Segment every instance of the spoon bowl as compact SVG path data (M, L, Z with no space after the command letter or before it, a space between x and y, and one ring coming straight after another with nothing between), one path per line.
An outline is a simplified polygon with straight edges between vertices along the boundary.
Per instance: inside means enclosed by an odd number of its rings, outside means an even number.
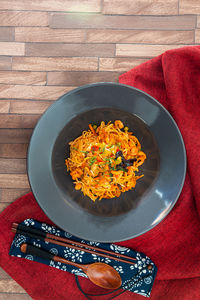
M117 271L112 267L104 263L98 262L97 263L93 263L88 265L81 266L82 270L86 273L89 279L95 284L103 288L108 289L116 289L120 287L122 282L121 283L121 278Z
M88 264L83 264L85 265L75 263L71 261L69 261L63 258L52 254L36 247L28 244L23 243L20 248L23 253L29 254L37 256L41 258L53 260L53 261L75 266L76 267L83 270L90 280L91 281L96 285L106 289L116 289L120 287L122 282L121 278L117 271L112 267L111 266L104 263L99 262Z

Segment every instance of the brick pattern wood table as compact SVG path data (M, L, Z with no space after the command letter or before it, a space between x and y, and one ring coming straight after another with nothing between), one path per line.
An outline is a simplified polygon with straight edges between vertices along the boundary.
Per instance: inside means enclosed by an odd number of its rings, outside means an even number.
M0 207L1 211L15 199L30 190L26 173L26 151L32 131L40 115L61 95L77 86L100 81L117 81L120 74L167 50L188 45L200 44L200 0L194 0L55 0L0 0L0 7ZM26 300L30 298L23 289L1 269L0 274L0 299L11 300Z

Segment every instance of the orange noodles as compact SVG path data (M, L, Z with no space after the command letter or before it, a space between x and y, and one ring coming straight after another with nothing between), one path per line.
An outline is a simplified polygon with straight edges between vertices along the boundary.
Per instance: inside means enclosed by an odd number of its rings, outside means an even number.
M141 146L137 138L132 134L134 133L128 131L128 127L124 127L123 123L119 120L117 120L113 123L109 122L106 125L103 120L99 126L89 124L89 131L83 131L82 135L69 143L70 147L70 157L66 159L66 165L75 184L75 189L80 190L94 201L97 199L119 197L121 193L129 190L135 187L136 183L136 180L144 175L138 176L135 173L139 171L138 167L143 164L146 157L145 153L141 151Z

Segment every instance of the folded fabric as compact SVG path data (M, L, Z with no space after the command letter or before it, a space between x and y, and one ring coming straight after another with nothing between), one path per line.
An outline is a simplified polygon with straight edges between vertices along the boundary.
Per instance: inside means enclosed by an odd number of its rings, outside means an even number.
M199 153L200 145L200 127L199 123L200 117L200 86L199 82L200 68L200 46L185 47L169 51L131 70L120 77L120 82L126 84L134 86L150 94L163 104L173 116L181 131L186 148L188 163L186 179L182 192L176 204L168 216L158 225L148 232L138 237L117 244L138 251L143 252L153 260L158 268L156 278L150 298L152 300L188 300L199 299L200 291L200 184L200 157ZM12 276L29 294L35 300L68 299L85 299L75 286L75 280L72 274L50 268L43 264L37 264L20 259L20 265L16 257L9 257L9 249L14 236L10 229L13 222L19 223L27 217L39 220L48 224L52 224L39 207L31 193L16 201L3 211L0 217L0 264L6 272ZM80 283L83 290L93 294L100 294L102 290L90 283L88 279L81 278ZM143 296L127 291L116 299L129 300L140 300ZM103 297L91 297L95 299L109 299L104 295Z
M159 269L157 278L162 280L181 279L200 277L200 170L200 156L199 152L200 146L200 85L199 81L200 71L200 46L192 46L168 51L161 55L139 66L120 76L119 82L136 87L146 92L157 99L169 112L175 120L183 136L187 154L187 171L185 183L181 194L175 206L168 216L157 226L150 231L134 239L120 243L121 245L144 251L154 260ZM200 279L196 284L195 288L191 291L184 289L183 296L181 299L195 299L196 295L200 296ZM172 294L170 299L177 299Z
M128 264L111 259L102 257L95 254L87 253L83 251L73 249L69 247L60 246L34 238L32 238L27 234L16 233L9 252L10 256L15 256L19 258L24 258L35 262L39 262L58 269L69 272L73 274L87 278L87 275L80 269L73 266L49 260L21 252L20 247L24 242L66 259L73 262L81 264L88 264L96 262L103 262L112 266L120 274L122 281L122 287L124 290L128 290L144 296L149 297L157 270L156 266L147 256L142 253L136 252L125 247L118 246L113 244L94 242L83 240L71 235L71 234L55 227L32 219L27 219L20 223L30 228L35 228L41 230L46 233L50 233L62 237L69 238L73 241L81 242L88 245L95 246L99 248L111 251L131 257L136 258L136 263ZM151 270L147 267L151 265Z

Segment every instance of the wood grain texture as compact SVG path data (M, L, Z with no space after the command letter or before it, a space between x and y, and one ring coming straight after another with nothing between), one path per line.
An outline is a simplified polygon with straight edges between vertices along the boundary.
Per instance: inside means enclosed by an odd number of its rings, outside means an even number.
M98 29L100 30L94 29L88 29L87 32L87 36L86 41L89 43L129 43L152 44L190 44L194 42L194 32L191 30L186 31L182 30L179 31L175 30L163 30L165 31L157 30L120 30Z
M33 129L42 113L61 95L77 86L100 81L111 82L117 81L119 75L141 64L167 50L188 45L200 45L200 0L59 0L0 0L0 213L14 200L30 191L26 170L27 149ZM10 276L0 269L0 300L28 300L32 299ZM71 295L66 295L67 300Z
M120 73L116 72L49 72L48 75L48 85L69 85L73 86L79 85L77 86L98 82L117 82L119 77Z
M13 41L15 36L15 32L14 28L10 27L0 27L0 41Z
M30 300L32 299L28 294L24 294L20 293L22 294L15 293L15 292L11 294L12 293L8 293L7 292L3 293L0 293L1 300Z
M48 26L48 15L46 12L24 11L0 11L0 26ZM13 5L15 2L16 1L12 1ZM3 1L0 1L0 5L2 2Z
M25 85L0 85L0 98L11 98L15 97L17 99L28 99L49 100L55 100L62 95L67 92L74 88L72 87L67 87L53 86L55 87L47 86L37 86L29 85L31 86Z
M18 159L4 158L0 158L0 173L5 174L25 174L26 172L26 159Z
M43 57L13 57L13 63L12 61L13 70L22 70L43 71L93 71L97 71L98 67L98 58L83 57L72 57L68 58L48 57L47 58Z
M196 29L195 32L195 42L199 44L200 44L200 29Z
M1 189L0 192L1 196L0 200L3 204L4 201L4 203L8 203L12 202L16 199L28 193L29 191L30 193L30 189ZM2 276L2 273L0 269L0 278L6 278L6 276Z
M63 57L68 56L80 57L80 56L84 57L84 56L88 57L92 56L93 57L98 56L105 57L110 56L114 56L115 50L115 45L113 44L59 44L49 43L51 44L41 43L27 43L26 46L26 56L59 56Z
M129 69L139 65L147 61L147 59L133 58L122 58L116 57L114 58L100 58L99 63L99 71L114 71L119 72L128 71Z
M164 16L166 17L158 16L113 16L97 14L84 14L75 19L73 14L66 14L52 13L50 17L50 27L53 28L102 28L125 29L153 29L168 30L172 29L176 30L193 29L195 28L195 22L196 18L193 16Z
M116 47L116 56L127 56L146 57L153 57L159 55L164 52L172 49L181 47L184 45L146 45L130 44L117 44Z
M136 1L128 0L104 0L103 5L103 13L107 14L111 14L140 15L171 15L178 14L178 0L156 0L158 1L152 0L134 0Z
M51 11L55 11L76 12L100 12L101 4L101 0L77 0L73 1L69 0L37 0L32 1L16 0L1 0L0 3L0 9L17 10L28 10Z
M25 290L20 286L12 279L3 279L1 280L0 281L0 292L5 292L12 293L14 291L18 293L25 293Z
M200 14L200 1L198 0L179 0L179 13L182 14Z
M200 16L197 16L197 28L200 28Z
M11 66L12 60L11 62L11 57L4 56L0 56L0 70L11 70Z
M75 30L71 29L53 29L46 27L16 27L15 30L15 41L22 42L46 42L73 43L79 43L84 42L85 38L85 31L80 29ZM1 37L1 32L0 34L0 39Z
M0 100L0 111L1 115L3 113L9 113L10 105L10 101L6 100Z
M34 128L39 118L39 116L37 115L17 115L5 114L1 116L0 121L0 128Z
M0 188L28 188L26 189L30 188L29 185L28 179L26 174L0 174Z
M46 73L44 72L30 72L12 71L0 71L0 83L11 84L19 84L36 85L45 85L46 83Z
M28 146L28 144L0 144L0 158L26 158Z
M16 55L14 56L20 55L24 55L25 53L25 44L23 43L7 42L0 42L0 55Z
M10 102L10 113L19 114L42 114L52 103L52 101L40 101L18 100L14 100Z
M8 279L9 277L9 276L1 267L0 269L0 279ZM1 193L0 192L0 194L1 194Z
M18 143L29 143L30 138L32 133L32 130L30 129L0 129L0 144L5 144L9 143L13 144Z

